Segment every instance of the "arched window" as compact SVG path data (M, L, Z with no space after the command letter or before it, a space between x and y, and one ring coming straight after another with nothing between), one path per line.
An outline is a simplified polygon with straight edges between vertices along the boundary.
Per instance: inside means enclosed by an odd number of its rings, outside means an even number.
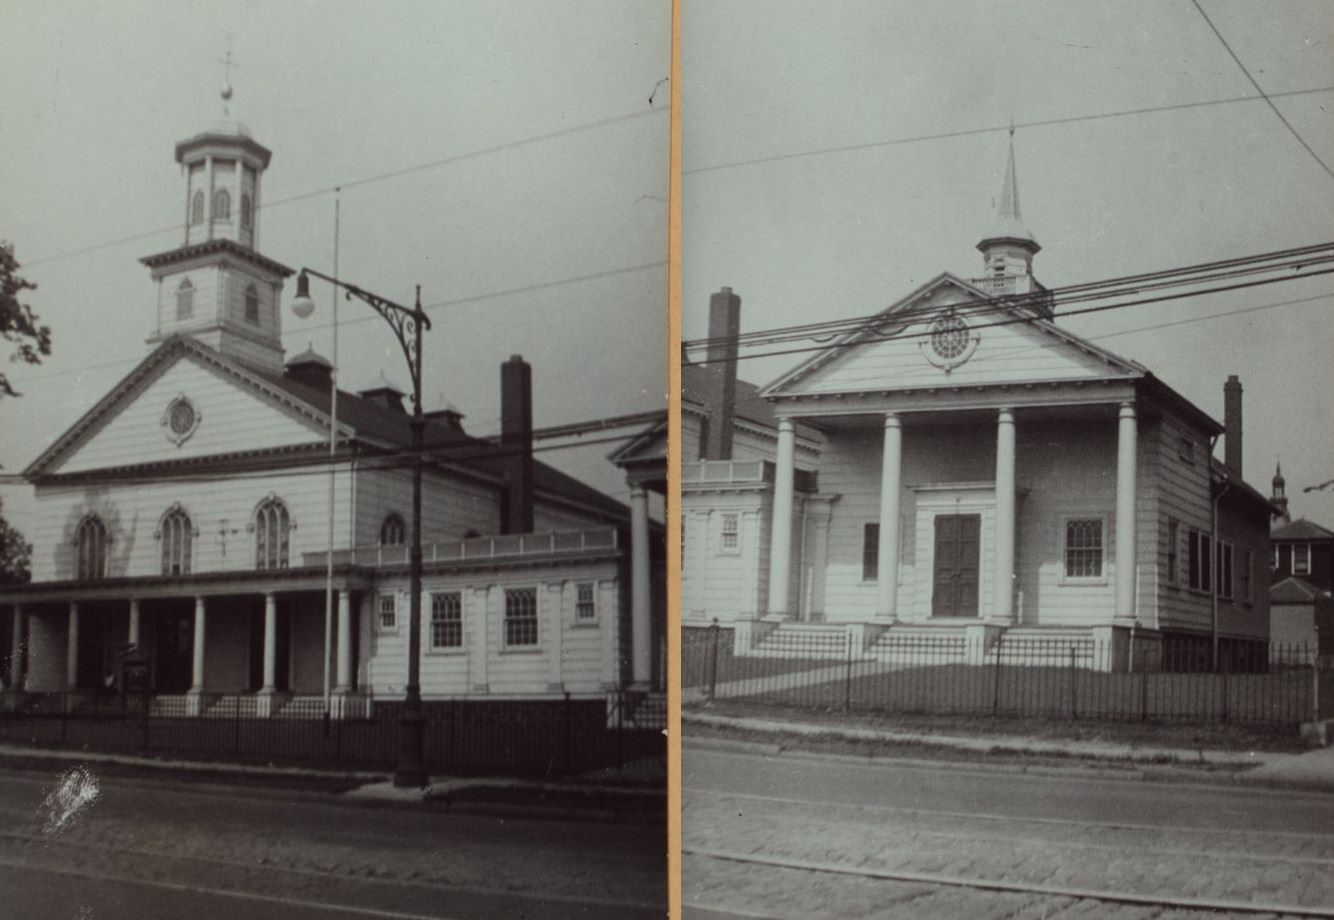
M174 506L163 518L160 531L160 536L162 547L162 574L167 575L189 574L191 570L193 528L188 514L178 506Z
M406 542L405 535L405 526L402 517L395 513L391 513L383 521L380 532L380 546L397 546L402 545Z
M256 569L286 568L289 564L289 536L291 527L289 515L285 505L279 498L269 498L256 509L254 521L256 556Z
M105 525L96 514L88 514L80 524L76 533L77 560L76 565L77 579L96 579L105 577L107 572L108 535Z
M246 321L255 324L259 324L259 299L257 287L253 284L249 284L245 290L244 299L244 315Z
M176 313L178 319L187 318L192 315L193 305L194 287L187 277L178 286L176 293Z
M190 224L201 224L204 219L204 194L202 190L196 190L191 197L190 220Z
M219 189L214 192L212 206L212 219L222 221L231 219L230 209L231 205L230 194L226 189Z
M250 228L252 219L252 202L249 194L245 193L241 194L240 213L240 225L244 228Z

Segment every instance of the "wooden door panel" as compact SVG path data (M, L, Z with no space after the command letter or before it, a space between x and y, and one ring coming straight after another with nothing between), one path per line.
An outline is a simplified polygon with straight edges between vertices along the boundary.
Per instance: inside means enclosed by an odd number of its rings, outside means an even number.
M980 514L964 515L938 515L935 519L935 549L933 571L932 615L942 617L965 617L978 615L980 571Z

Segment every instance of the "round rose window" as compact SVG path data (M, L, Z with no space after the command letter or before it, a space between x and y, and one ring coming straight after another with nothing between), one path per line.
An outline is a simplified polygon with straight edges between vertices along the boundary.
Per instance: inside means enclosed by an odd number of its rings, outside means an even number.
M958 358L968 349L970 342L968 325L958 316L946 316L938 319L932 324L930 338L931 346L936 355L948 361Z
M164 413L161 421L170 440L179 445L192 435L197 428L200 420L198 411L190 400L183 396L179 396L170 402Z

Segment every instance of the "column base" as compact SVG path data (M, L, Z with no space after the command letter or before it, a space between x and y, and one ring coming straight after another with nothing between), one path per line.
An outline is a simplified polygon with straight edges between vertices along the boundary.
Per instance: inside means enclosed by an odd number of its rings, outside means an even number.
M368 695L360 692L349 690L334 690L330 698L330 717L335 720L365 719L369 717L370 711L370 699Z
M187 717L196 717L201 715L207 708L210 700L207 694L202 690L192 688L185 696L185 708Z

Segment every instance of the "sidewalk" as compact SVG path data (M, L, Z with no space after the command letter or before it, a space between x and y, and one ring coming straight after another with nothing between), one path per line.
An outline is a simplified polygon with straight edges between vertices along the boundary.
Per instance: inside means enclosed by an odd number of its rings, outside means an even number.
M396 788L387 771L332 770L310 767L245 764L69 750L36 748L0 743L0 768L44 769L48 764L53 771L72 764L118 768L133 775L173 775L178 778L326 792L332 801L361 806L438 808L458 812L574 818L616 821L663 821L666 814L666 780L641 764L627 764L624 769L609 768L592 773L550 780L516 778L435 776L424 789Z
M794 735L813 740L817 738L944 748L974 754L1069 758L1070 762L1056 769L1078 771L1118 766L1127 777L1166 782L1208 782L1334 793L1334 746L1297 754L1269 752L1229 752L1155 746L1047 739L1018 736L968 737L866 728L838 724L836 720L821 722L723 716L682 711L683 732L691 746L704 747L720 744L713 739L690 738L690 724L774 736L775 740ZM1014 769L1014 764L998 765L970 759L968 768ZM753 745L776 755L786 753L781 743L768 748L761 744Z

